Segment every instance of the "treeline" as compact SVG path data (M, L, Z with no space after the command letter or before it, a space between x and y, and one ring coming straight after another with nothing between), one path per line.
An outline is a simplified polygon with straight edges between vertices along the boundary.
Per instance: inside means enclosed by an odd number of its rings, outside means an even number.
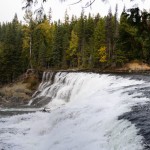
M145 11L141 12L138 8L134 8L127 11L123 11L120 18L120 21L118 21L117 16L117 8L114 16L109 10L108 16L102 17L98 14L95 16L90 16L92 15L85 16L83 11L79 18L73 16L70 19L66 11L64 21L51 22L51 17L44 16L43 20L32 19L32 12L26 12L25 17L26 25L19 22L16 14L12 22L0 24L0 82L3 83L11 82L24 72L29 68L40 70L48 69L53 68L59 69L76 68L103 68L107 66L120 66L129 61L136 59L150 63L150 14Z

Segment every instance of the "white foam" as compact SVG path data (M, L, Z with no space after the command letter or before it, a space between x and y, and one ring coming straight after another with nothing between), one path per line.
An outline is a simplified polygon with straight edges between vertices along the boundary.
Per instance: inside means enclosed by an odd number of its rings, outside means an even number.
M57 74L53 86L60 86L58 91L52 102L47 105L51 110L51 113L44 113L40 112L15 116L8 118L2 118L0 121L0 148L7 150L82 150L142 150L142 136L137 135L138 129L127 120L118 120L117 117L126 112L130 111L131 106L148 101L146 98L132 98L141 93L135 93L132 95L128 95L127 91L134 89L136 85L140 86L144 86L144 81L138 81L115 76L93 74L79 73L70 73L61 75L66 78L65 83L62 83L62 79L60 74ZM70 93L69 103L65 98L69 91ZM44 93L40 93L43 95L47 93L44 89Z

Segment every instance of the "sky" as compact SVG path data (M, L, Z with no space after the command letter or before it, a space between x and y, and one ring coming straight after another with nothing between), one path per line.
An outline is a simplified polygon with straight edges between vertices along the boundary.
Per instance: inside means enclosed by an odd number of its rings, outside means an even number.
M130 8L133 6L137 6L141 8L139 9L146 9L148 12L150 9L150 5L149 0L145 0L143 3L142 0L136 0L132 3L131 4L130 0L123 0L125 1L119 0L107 0L107 2L103 2L100 0L96 0L93 4L91 8L89 7L83 10L87 16L90 11L91 14L95 14L100 13L101 16L103 16L107 15L110 6L113 14L115 11L116 2L118 5L118 9L119 15L122 11L125 4L126 8ZM87 1L91 1L89 0L81 0L84 2L73 5L69 5L71 4L78 1L79 0L66 0L66 2L62 2L62 3L58 0L47 0L49 1L44 4L45 12L47 15L50 7L51 7L52 11L52 21L60 19L63 21L65 12L67 9L67 13L71 15L70 16L73 14L79 17L82 10L82 7L86 5ZM24 7L23 0L2 0L4 1L0 3L0 22L7 22L12 21L12 20L14 16L16 12L20 21L21 19L23 23L23 20L24 12L22 9L23 5ZM42 4L40 4L35 7L38 7ZM33 8L33 12L34 10L36 8Z

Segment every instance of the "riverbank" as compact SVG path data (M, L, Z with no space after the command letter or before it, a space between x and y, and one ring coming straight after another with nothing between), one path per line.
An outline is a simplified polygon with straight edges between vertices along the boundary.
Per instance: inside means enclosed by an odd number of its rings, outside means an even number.
M56 70L54 69L53 71L57 72L59 71L64 72L68 71L66 72L87 72L100 73L104 73L119 74L150 74L150 65L147 64L137 60L133 60L135 61L132 61L128 63L127 63L121 67L117 67L107 66L103 68L99 68L83 69L76 68L64 70Z
M36 90L40 82L39 79L38 74L32 70L27 70L27 72L18 78L15 82L8 84L5 85L0 88L0 107L15 107L22 106L28 104L28 103L31 98L33 94Z

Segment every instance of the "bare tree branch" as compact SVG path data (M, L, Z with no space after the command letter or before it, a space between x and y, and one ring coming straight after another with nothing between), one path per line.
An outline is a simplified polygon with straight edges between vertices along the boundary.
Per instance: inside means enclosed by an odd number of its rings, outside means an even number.
M38 3L38 0L24 0L25 4L26 5L22 8L27 8L31 6L33 3L34 1L36 5L37 1ZM87 0L87 2L85 6L81 8L84 8L82 9L87 8L92 6L92 4L97 0ZM78 0L74 3L68 4L70 5L74 5L79 3L83 1L84 0ZM41 0L43 3L49 1L47 0ZM66 0L60 0L58 1L63 2L68 1ZM100 1L105 2L110 1L108 0L102 0ZM133 1L137 1L135 0L129 0L132 2ZM140 0L144 2L146 0ZM123 1L124 0L122 0L122 1Z
M74 5L79 3L83 0L80 0L74 3L68 5Z
M89 3L85 3L87 4L83 7L82 8L92 7L90 6L96 1L94 0L92 2L90 1Z

